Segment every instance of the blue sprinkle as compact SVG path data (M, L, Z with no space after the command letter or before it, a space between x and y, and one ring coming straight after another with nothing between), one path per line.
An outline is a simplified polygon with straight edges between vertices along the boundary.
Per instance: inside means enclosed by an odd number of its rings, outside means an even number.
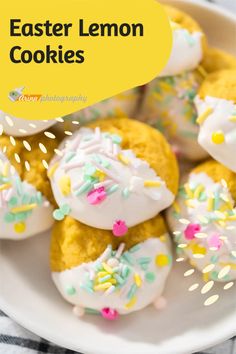
M127 295L127 298L130 299L134 296L137 290L137 285L135 284L133 284L130 289Z

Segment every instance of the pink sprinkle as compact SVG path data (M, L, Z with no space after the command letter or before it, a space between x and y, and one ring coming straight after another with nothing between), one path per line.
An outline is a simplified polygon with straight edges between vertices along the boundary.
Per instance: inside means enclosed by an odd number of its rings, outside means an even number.
M191 240L195 238L195 235L200 232L201 228L202 227L198 224L189 224L185 230L184 233L185 237L187 240Z
M119 237L123 236L127 233L128 229L127 225L126 225L125 221L121 220L118 220L114 223L113 228L113 235L117 237Z
M103 308L101 312L102 317L108 320L114 320L118 318L118 313L117 311L110 308Z
M107 195L104 187L100 187L100 188L95 189L91 191L87 194L87 199L90 204L95 205L99 204L104 201Z
M211 236L208 240L209 247L216 248L218 251L222 245L222 240L220 240L220 236L217 234L215 234Z

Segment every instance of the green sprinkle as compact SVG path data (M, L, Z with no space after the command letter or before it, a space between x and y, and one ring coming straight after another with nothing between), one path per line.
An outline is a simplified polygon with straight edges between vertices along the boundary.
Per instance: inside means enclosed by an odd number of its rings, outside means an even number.
M72 286L70 286L66 288L66 292L68 295L72 295L71 296L76 294L76 289Z
M79 189L76 194L76 196L79 196L84 193L90 190L93 186L91 182L89 181L88 181L84 183Z
M96 167L89 163L87 163L84 168L84 171L85 175L92 176L94 175L96 171Z
M29 215L28 212L20 212L16 214L15 217L15 221L19 222L24 221L26 220L28 215Z
M201 192L199 197L199 201L203 202L207 200L207 194L205 192Z
M113 136L112 134L112 141L114 144L118 144L118 145L122 142L122 138L119 136L114 134Z
M124 281L125 281L122 277L117 274L114 274L114 277L120 285L123 285Z
M94 293L94 290L90 287L84 284L82 284L81 283L80 288L83 289L92 294Z
M109 195L115 192L119 189L119 185L117 184L116 184L112 186L106 190L106 193Z
M22 204L29 204L31 201L31 196L28 194L23 194L22 199L21 200Z
M43 200L42 193L41 192L37 192L36 196L36 200L38 205L42 205Z
M217 192L215 192L214 195L214 210L218 210L219 209L220 201L219 193Z
M147 264L151 262L151 258L149 257L142 257L137 260L138 264Z
M7 207L12 208L16 206L18 201L17 197L13 197L9 200L8 205L9 206Z
M121 259L132 265L134 265L134 262L132 258L128 252L125 252L121 257Z
M17 193L20 197L21 196L23 191L22 188L22 183L19 177L17 177L15 178L16 184Z
M11 213L7 213L4 217L4 221L7 223L11 223L15 221L15 214Z
M99 279L99 282L102 283L106 282L107 280L111 279L111 274L110 276L109 274Z
M53 212L53 216L55 220L60 221L64 219L64 215L60 209L57 209Z
M135 284L133 284L130 289L127 295L127 298L130 299L134 296L137 290L137 285Z
M145 271L148 269L149 265L150 264L145 263L144 264L140 264L141 269Z
M130 271L127 265L124 265L122 269L122 270L121 274L123 278L127 278L130 272Z
M65 158L65 162L67 163L73 159L76 155L76 153L74 152L71 152L67 153L67 154Z
M134 246L130 249L129 250L130 253L134 253L139 250L140 250L140 245L138 244Z
M89 308L85 308L85 311L87 314L100 315L100 311L94 310L96 309Z
M153 272L149 272L145 274L145 278L148 283L153 283L155 281L155 277L156 278L154 273Z
M214 280L218 280L218 272L217 271L213 271L212 273L211 271L211 278Z
M122 192L122 195L124 198L128 198L130 194L128 187L124 188Z
M65 215L69 215L69 214L71 211L71 209L69 205L67 204L63 204L60 208L61 212Z
M109 169L111 166L111 165L108 161L103 159L102 162L102 166Z

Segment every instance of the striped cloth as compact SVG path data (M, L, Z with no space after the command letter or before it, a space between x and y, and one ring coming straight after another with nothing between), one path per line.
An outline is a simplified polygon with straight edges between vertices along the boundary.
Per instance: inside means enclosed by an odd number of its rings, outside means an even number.
M41 354L45 353L54 354L74 354L79 353L70 350L61 348L41 338L22 328L0 311L0 354ZM195 354L236 354L236 337L235 337L215 347ZM232 12L236 12L236 0L205 0L214 3L216 3L229 8Z

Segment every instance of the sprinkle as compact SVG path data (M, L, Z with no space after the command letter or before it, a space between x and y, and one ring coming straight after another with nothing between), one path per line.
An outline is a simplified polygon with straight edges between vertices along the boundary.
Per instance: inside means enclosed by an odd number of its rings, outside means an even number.
M112 284L111 282L107 282L102 284L96 285L94 286L94 290L97 291L101 290L105 290L109 288L111 288L109 287L113 285Z
M214 281L210 280L212 281L207 282L202 288L201 290L201 294L205 294L211 290L214 285Z
M145 280L149 283L153 283L155 280L155 274L153 272L149 272L145 274Z
M125 222L126 221L121 220L117 220L113 225L113 229L112 231L114 236L119 237L123 236L128 232L128 228Z
M63 220L65 216L61 211L60 209L56 209L55 211L54 209L53 215L54 219L58 221L59 221Z
M88 199L89 204L93 205L97 205L101 203L105 200L107 196L107 192L106 192L104 187L99 187L101 188L94 189L89 192L87 196L87 201Z
M215 264L210 264L206 266L202 271L204 273L208 273L212 271L215 267Z
M128 300L129 299L133 298L133 297L135 294L137 290L137 285L136 284L132 284L132 285L127 295Z
M230 117L229 116L229 120L232 122L236 122L236 116L234 115Z
M209 212L213 210L214 202L214 201L213 197L209 197L211 198L208 198L207 205L207 211Z
M139 249L140 251L140 245L138 244L129 249L130 254L131 253L134 253L138 251Z
M206 78L208 74L207 72L202 65L200 65L197 67L197 71L201 74L203 78Z
M56 137L53 133L49 132L45 131L47 132L44 132L44 135L49 138L51 139L55 139Z
M151 262L151 258L149 257L141 257L137 259L138 264L149 264Z
M51 178L53 177L56 171L59 166L59 162L56 163L49 169L48 173L48 177Z
M69 176L65 175L61 177L58 183L58 185L62 194L65 196L68 196L71 192L71 180Z
M104 295L107 296L113 293L116 289L117 288L113 285L111 286L105 291Z
M99 279L99 283L103 283L110 279L111 279L111 275L109 274L104 276L100 278Z
M0 191L6 190L11 188L12 186L12 184L10 183L7 183L0 185Z
M155 187L159 187L161 186L161 182L160 181L156 181L146 180L144 182L144 186L147 187L151 187L149 188Z
M230 282L228 283L224 286L224 290L227 290L231 288L234 284L234 282Z
M188 290L191 292L195 290L200 286L198 285L200 284L196 283L192 285L191 285Z
M122 154L118 154L118 158L124 165L128 165L129 163L129 159Z
M69 170L79 168L83 166L84 164L84 162L75 162L77 163L72 163L65 166L65 172L68 172Z
M198 224L188 224L188 225L184 231L184 235L187 240L191 240L195 238L197 233L199 233L201 230L201 226Z
M113 273L113 269L110 267L104 262L103 261L102 265L105 270L109 273L112 274Z
M116 185L113 185L106 190L107 194L109 195L115 192L119 189L119 185L118 184L114 184Z
M130 194L130 192L127 186L126 188L124 188L122 192L122 196L125 198L128 198Z
M94 291L90 286L83 284L82 285L81 283L80 288L83 289L92 294L94 293Z
M32 204L24 205L17 207L11 209L11 212L14 213L14 214L23 212L32 210L33 209L38 206L36 205L38 204L34 203Z
M125 252L122 256L123 260L130 264L130 265L134 265L134 262L132 258L129 253L130 252Z
M136 304L137 300L137 299L134 295L133 298L125 305L125 309L127 309L127 310L131 308Z
M45 146L43 145L45 144L39 143L39 147L41 151L45 154L47 154L47 150Z
M115 255L116 258L119 259L125 247L125 243L121 243L119 246L117 251Z
M187 277L193 274L195 271L194 269L190 269L184 273L184 277Z
M204 186L200 184L201 185L197 185L199 186L195 189L194 194L194 198L199 199L200 195L204 190Z
M155 260L155 264L160 267L163 267L168 265L169 263L169 259L167 255L163 254L160 254L156 256Z
M110 308L103 308L101 312L102 317L108 320L116 320L118 317L118 313L117 311Z
M47 161L43 159L42 162L43 165L46 170L48 169L48 165Z
M213 114L213 109L210 107L209 107L200 115L199 115L196 121L200 126L207 118L212 112Z
M140 287L142 284L142 280L139 274L135 273L134 276L134 281L137 287Z
M79 189L76 193L76 196L79 196L84 193L90 190L93 186L91 182L90 181L86 181Z
M214 132L212 135L212 142L215 144L220 145L218 144L223 144L225 141L225 137L223 132L221 131L217 131L219 132Z
M76 294L76 289L72 286L70 286L66 288L66 293L71 296Z
M17 223L14 225L14 229L16 233L22 233L26 230L26 226L24 222L19 222L21 223Z

